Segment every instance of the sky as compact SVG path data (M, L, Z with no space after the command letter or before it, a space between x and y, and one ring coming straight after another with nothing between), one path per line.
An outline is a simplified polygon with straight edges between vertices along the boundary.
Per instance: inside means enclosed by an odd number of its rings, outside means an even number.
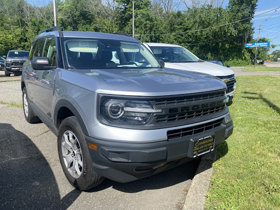
M280 45L280 0L258 0L257 6L254 19L252 20L255 31L253 38L256 39L264 37L270 39L270 44L278 44ZM48 4L48 3L54 1L52 0L28 0L26 1L32 4L32 5L41 6ZM184 10L185 8L181 2L183 1L179 0L173 0L173 2L177 4L176 5L177 9L181 9ZM228 0L220 0L220 2L223 2L223 7L227 6ZM275 50L280 50L280 46L278 46L277 47L271 50L270 52L274 51ZM191 0L184 0L187 2L191 2Z
M278 44L280 45L280 0L258 0L258 3L257 8L255 13L255 17L253 20L254 27L255 29L254 38L256 39L259 37L265 37L270 39L271 40L270 44ZM280 50L280 46L276 47L271 51L277 50L275 49ZM259 30L260 27L260 32Z

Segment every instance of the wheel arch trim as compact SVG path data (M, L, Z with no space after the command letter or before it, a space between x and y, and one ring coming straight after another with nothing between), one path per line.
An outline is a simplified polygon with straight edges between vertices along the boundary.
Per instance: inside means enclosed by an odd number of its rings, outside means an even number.
M77 119L80 125L82 130L85 135L88 135L88 131L85 124L83 119L80 114L72 103L64 99L63 99L59 101L58 101L55 108L54 113L54 123L57 128L59 127L59 123L58 114L61 109L62 108L66 108L72 112L73 114Z

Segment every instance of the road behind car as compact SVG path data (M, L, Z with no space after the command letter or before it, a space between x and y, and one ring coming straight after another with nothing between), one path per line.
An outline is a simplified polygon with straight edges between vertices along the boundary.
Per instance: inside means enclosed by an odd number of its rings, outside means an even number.
M186 194L190 186L196 167L195 163L191 162L175 169L145 179L130 183L122 184L107 180L100 186L90 191L82 192L78 191L69 184L62 171L57 153L57 141L55 136L43 123L32 125L27 123L24 119L22 108L8 105L9 103L21 104L20 77L10 77L8 82L6 77L0 75L0 175L0 209L23 208L36 209L40 208L61 209L155 209L181 209L184 203Z

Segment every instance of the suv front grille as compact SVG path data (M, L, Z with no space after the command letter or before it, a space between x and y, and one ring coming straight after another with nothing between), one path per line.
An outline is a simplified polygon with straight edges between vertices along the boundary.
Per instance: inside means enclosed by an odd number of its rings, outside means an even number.
M213 108L210 108L196 111L184 112L178 112L175 114L166 114L157 116L156 119L157 122L168 122L181 120L194 118L203 116L219 112L223 110L224 110L224 105Z
M234 85L236 81L235 80L231 80L226 83L227 87L227 89L226 93L230 93L230 92L234 91Z
M190 127L179 129L168 131L167 134L168 140L176 139L177 138L181 138L186 136L190 136L208 131L212 130L222 125L223 119L220 119L218 120L203 124L191 127Z
M225 82L227 87L226 93L230 93L230 92L234 91L234 85L236 81L234 75L231 75L227 76L217 76L217 77Z
M14 66L19 66L23 65L24 61L15 61L10 64Z
M222 90L219 91L211 92L194 94L175 97L170 97L156 100L154 105L157 107L160 107L165 106L163 107L172 106L176 106L181 104L185 104L186 102L201 101L199 100L211 99L219 97L224 96L224 91Z
M223 111L225 108L225 102L224 90L212 92L181 96L177 97L173 97L158 99L153 103L156 109L162 109L163 113L156 114L154 117L154 123L165 123L177 121L181 121L205 116Z
M225 94L223 89L218 91L209 92L203 93L199 93L190 95L186 95L174 97L174 96L159 98L151 102L155 109L160 109L163 111L160 113L155 113L152 120L151 124L157 127L162 127L184 125L190 123L198 122L206 120L224 113L226 107Z

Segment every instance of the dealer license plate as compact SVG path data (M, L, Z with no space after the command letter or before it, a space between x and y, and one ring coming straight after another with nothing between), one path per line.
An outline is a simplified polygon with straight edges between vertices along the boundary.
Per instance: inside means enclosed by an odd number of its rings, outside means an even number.
M195 157L205 154L214 150L214 138L211 136L207 136L207 137L199 139L195 141L194 142L193 153L193 157Z

